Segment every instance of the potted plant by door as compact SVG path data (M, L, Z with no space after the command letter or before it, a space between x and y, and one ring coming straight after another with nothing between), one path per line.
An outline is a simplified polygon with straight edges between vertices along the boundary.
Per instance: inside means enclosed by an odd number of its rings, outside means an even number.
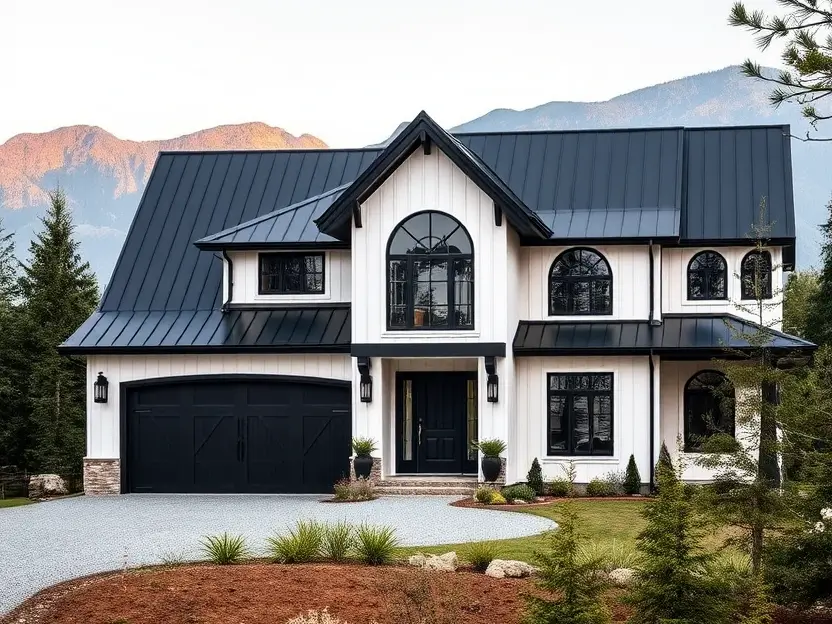
M368 479L371 474L373 462L371 455L377 448L373 439L364 437L361 437L352 439L352 446L355 457L353 460L354 471L357 478L361 478Z
M481 464L484 480L491 483L495 482L499 477L501 466L501 462L500 455L505 451L507 447L505 442L499 439L487 439L472 444L471 446L483 454Z

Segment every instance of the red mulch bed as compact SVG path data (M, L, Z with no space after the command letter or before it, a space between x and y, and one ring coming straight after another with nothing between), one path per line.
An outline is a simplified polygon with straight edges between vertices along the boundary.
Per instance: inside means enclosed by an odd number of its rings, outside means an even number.
M643 502L651 500L651 497L641 496L615 497L558 497L544 496L542 501L531 503L518 505L510 504L486 504L480 503L474 499L469 497L450 503L452 506L468 508L497 509L501 510L512 509L521 509L549 504L576 501L616 501Z
M331 614L351 624L365 624L374 620L381 624L396 624L413 621L403 613L417 611L405 596L423 593L431 596L438 622L444 624L519 624L522 616L523 593L537 591L530 579L494 579L473 572L431 573L405 567L374 567L330 564L284 565L255 563L235 566L189 565L171 568L162 567L96 575L60 584L39 593L4 618L0 617L0 624L23 622L33 624L281 624L307 610L328 608ZM832 624L832 617L793 616L779 609L774 624ZM619 602L623 590L612 590L605 598L612 609L614 622L625 622L631 612Z

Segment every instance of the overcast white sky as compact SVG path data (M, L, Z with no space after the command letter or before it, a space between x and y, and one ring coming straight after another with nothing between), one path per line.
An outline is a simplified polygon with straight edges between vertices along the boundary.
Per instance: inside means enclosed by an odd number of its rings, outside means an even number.
M758 53L750 35L725 23L732 0L600 0L592 1L537 0L79 0L0 0L0 143L19 132L37 132L74 124L94 124L128 140L167 138L219 124L262 121L297 134L310 132L333 146L360 146L386 138L398 124L424 109L446 127L453 126L499 107L523 109L555 100L601 100L645 86L738 63L750 55L768 65L779 65L779 52ZM748 8L776 9L776 0L747 0Z

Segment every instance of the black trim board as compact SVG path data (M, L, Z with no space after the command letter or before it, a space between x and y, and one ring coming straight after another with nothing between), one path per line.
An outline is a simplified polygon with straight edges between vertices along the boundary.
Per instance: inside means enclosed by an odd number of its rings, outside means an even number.
M247 380L258 381L294 382L321 385L330 385L342 387L352 387L352 381L302 376L296 376L276 374L255 374L222 373L218 374L191 375L148 378L128 381L119 383L119 421L120 425L119 434L119 444L120 494L128 493L128 484L127 477L129 459L127 433L127 394L129 390L147 386L184 384L198 381L243 381Z
M505 357L506 351L506 343L498 342L489 343L483 342L429 343L419 342L417 343L353 343L350 352L353 357L484 357L488 356Z

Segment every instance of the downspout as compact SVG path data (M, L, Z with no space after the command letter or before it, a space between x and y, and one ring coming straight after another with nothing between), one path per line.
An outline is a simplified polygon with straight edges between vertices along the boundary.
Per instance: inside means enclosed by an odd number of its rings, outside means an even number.
M649 414L650 421L649 426L649 451L650 455L649 459L650 475L649 479L650 491L652 494L655 484L655 466L654 462L655 452L655 442L654 438L655 430L655 383L654 379L655 373L655 367L653 359L653 350L650 348L649 357L649 373L650 377L649 382L650 401Z
M227 300L223 304L222 309L224 312L228 310L229 305L233 299L233 262L225 249L222 250L222 255L228 266L228 289Z
M655 324L654 303L654 291L655 287L654 280L654 267L655 263L653 241L651 238L648 243L649 249L649 325L652 326Z

